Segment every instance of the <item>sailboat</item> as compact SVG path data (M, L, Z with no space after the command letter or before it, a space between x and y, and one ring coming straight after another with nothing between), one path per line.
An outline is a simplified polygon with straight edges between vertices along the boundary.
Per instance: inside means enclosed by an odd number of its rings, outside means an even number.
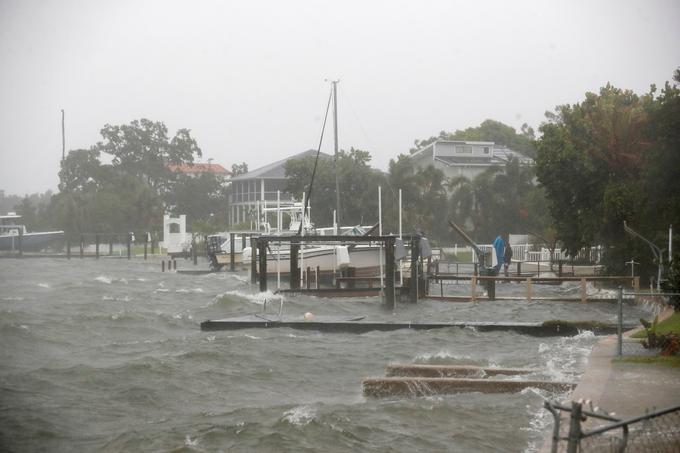
M356 276L366 276L374 274L379 270L382 254L384 262L384 253L378 245L366 244L341 245L325 244L306 244L300 251L300 267L304 273L307 267L314 272L329 273L334 274L347 268L352 268L352 274ZM267 213L275 211L279 228L271 229L265 221L263 226L266 235L337 236L366 236L372 234L377 225L367 226L358 225L348 226L340 226L340 212L338 172L335 172L336 198L336 220L331 227L315 228L310 219L308 203L313 185L314 175L310 184L309 193L302 203L296 203L282 208L280 204L272 205L264 204L259 211L266 217ZM271 243L267 255L267 274L286 274L290 272L290 253L287 245ZM332 95L334 110L334 138L336 159L338 154L337 106L337 81L332 81ZM252 250L247 246L242 253L242 260L245 264L252 258ZM290 216L289 228L284 231L281 227L282 213Z

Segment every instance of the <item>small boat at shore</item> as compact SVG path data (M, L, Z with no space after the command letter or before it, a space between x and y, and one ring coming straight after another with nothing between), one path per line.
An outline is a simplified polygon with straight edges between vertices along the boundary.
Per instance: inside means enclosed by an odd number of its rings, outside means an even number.
M5 215L0 216L0 250L5 251L23 251L30 250L35 251L44 248L53 240L64 237L64 231L34 232L28 232L25 226L19 222L22 216L12 212Z

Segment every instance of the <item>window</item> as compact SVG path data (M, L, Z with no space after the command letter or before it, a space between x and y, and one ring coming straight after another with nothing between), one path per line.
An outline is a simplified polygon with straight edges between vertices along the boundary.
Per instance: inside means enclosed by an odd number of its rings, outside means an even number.
M471 154L472 152L472 146L470 145L456 145L456 153L463 154Z
M485 154L489 154L489 147L484 147L483 149L483 153Z

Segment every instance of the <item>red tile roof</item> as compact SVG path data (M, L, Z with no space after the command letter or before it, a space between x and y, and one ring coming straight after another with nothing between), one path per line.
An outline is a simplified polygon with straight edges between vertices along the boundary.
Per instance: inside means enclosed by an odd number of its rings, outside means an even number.
M227 176L232 173L219 164L211 163L195 163L193 164L183 164L179 165L171 164L167 165L168 169L173 172L179 172L187 174L214 173L212 174Z

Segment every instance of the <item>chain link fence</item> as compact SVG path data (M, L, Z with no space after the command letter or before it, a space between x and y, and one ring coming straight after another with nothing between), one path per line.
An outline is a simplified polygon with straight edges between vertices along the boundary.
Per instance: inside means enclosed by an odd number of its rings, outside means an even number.
M552 402L546 401L544 407L551 412L554 418L551 453L564 452L571 453L584 452L624 452L628 453L639 452L669 452L680 453L680 405L652 412L626 420L620 420L596 408L584 408L580 402L572 402L571 407Z

